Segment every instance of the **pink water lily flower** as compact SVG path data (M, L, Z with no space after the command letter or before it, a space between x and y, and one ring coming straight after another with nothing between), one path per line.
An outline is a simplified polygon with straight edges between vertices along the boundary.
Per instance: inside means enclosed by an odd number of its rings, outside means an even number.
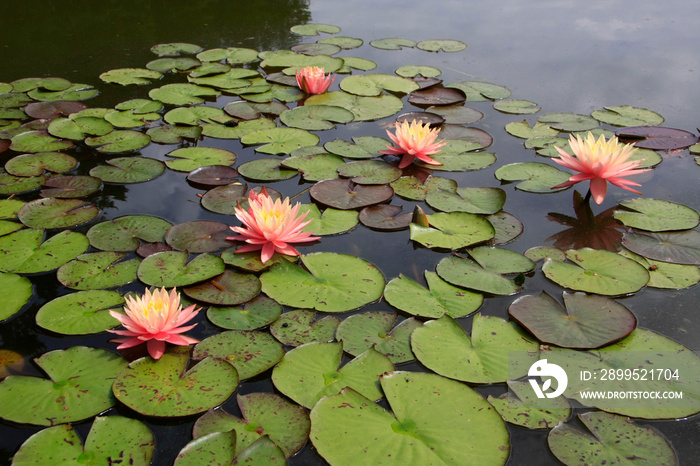
M127 337L111 340L120 344L117 349L131 348L147 341L147 349L152 358L157 360L164 354L166 341L175 345L186 346L200 341L180 334L193 328L197 324L181 327L197 315L200 309L195 309L195 305L182 309L179 296L174 287L169 293L164 287L151 292L148 289L142 297L126 296L125 315L116 311L110 311L111 315L120 322L127 330L108 330L106 331Z
M276 251L283 254L296 256L300 254L290 243L312 242L320 238L312 236L313 232L302 231L312 220L305 221L308 211L299 216L300 202L291 207L289 198L273 201L263 186L259 195L251 190L249 194L249 207L247 212L239 206L235 210L235 216L243 223L243 227L229 227L235 232L240 234L226 239L237 241L244 241L248 243L235 251L239 253L261 250L261 259L263 263L268 262Z
M562 149L555 146L560 155L560 159L554 158L555 162L580 173L570 176L568 181L552 188L553 189L567 187L586 180L590 180L590 192L596 204L601 204L606 196L607 188L607 182L637 194L642 194L629 186L640 186L640 184L623 178L649 171L649 169L637 169L644 161L628 161L629 157L636 151L632 144L621 144L614 135L607 142L603 134L596 141L593 134L589 132L585 141L578 135L571 135L569 143L574 153L573 157Z
M300 89L309 94L320 94L325 93L335 79L335 76L331 77L331 74L325 75L325 68L307 66L296 71L296 77L297 83Z
M416 158L430 165L443 165L428 156L438 153L447 142L435 142L440 129L431 129L429 123L424 124L420 121L413 120L410 124L406 121L395 124L395 134L391 133L389 129L386 130L390 140L399 147L387 146L387 150L379 151L380 153L390 155L403 155L398 168L404 168L411 164Z

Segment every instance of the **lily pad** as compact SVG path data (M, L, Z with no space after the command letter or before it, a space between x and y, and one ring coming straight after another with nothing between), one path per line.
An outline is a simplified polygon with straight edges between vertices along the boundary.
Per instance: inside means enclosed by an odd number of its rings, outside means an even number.
M351 182L361 185L386 185L400 178L402 173L402 170L391 165L386 162L377 160L362 160L347 163L338 167L338 173L345 178L351 178Z
M592 117L601 122L614 126L621 126L625 127L638 126L652 126L661 124L665 119L657 113L647 109L628 106L628 105L616 106L604 107L604 110L597 110L591 113Z
M621 129L615 133L623 142L633 142L636 147L657 150L663 150L667 151L687 148L698 142L698 137L692 133L683 130L654 126L635 126Z
M357 96L339 91L330 92L311 96L305 101L305 105L319 105L336 106L344 108L351 111L354 115L355 121L370 121L388 117L397 113L403 108L403 102L399 98L389 94L384 94L377 96Z
M57 272L57 278L65 287L81 290L96 290L121 286L136 280L136 274L140 261L136 259L122 261L127 254L115 252L97 252L82 255L60 267Z
M93 247L105 251L134 251L140 246L140 240L152 243L162 241L166 232L172 225L167 221L157 217L142 215L133 215L120 217L94 225L87 233L87 237Z
M367 136L353 137L351 143L342 139L335 139L324 144L324 148L329 152L346 158L355 159L367 159L380 156L379 150L384 150L392 143L388 140L383 138Z
M359 214L358 218L362 224L370 228L381 230L399 230L408 228L411 222L413 216L411 212L405 212L401 213L403 209L401 206L383 204L378 206L365 207Z
M200 61L191 57L180 57L176 58L161 58L150 61L146 64L146 68L150 70L162 73L185 71L195 68L201 65Z
M549 113L540 116L538 119L539 122L547 124L553 128L562 131L570 132L587 131L599 127L599 122L590 116L572 113Z
M217 88L225 92L240 90L256 84L255 78L259 78L260 74L254 70L242 68L232 68L224 73L211 76L197 77L188 77L189 81L195 84ZM262 93L270 87L266 86L260 89Z
M431 191L442 190L450 192L456 192L457 186L457 182L453 180L437 176L430 175L423 181L414 176L404 176L391 183L391 186L394 190L396 194L404 198L420 201L425 200L426 195Z
M410 94L408 100L410 104L421 106L443 106L452 105L464 102L466 99L464 92L458 89L446 88L439 88L435 87L422 90L415 91Z
M418 166L436 171L443 171L458 172L478 170L488 167L497 161L494 153L478 152L474 152L452 153L443 151L431 157L436 161L441 163L441 165L429 165L422 162L417 162Z
M198 168L191 171L187 176L187 180L195 185L212 186L220 186L227 185L236 181L239 177L238 171L229 166L223 165L211 165Z
M572 408L566 399L559 397L548 400L551 405L547 408L538 408L533 393L531 385L525 381L507 381L509 392L504 396L497 398L489 395L487 399L491 405L495 408L506 422L532 429L548 429L566 421L571 416Z
M186 140L198 140L202 132L202 128L199 126L182 126L164 125L148 129L146 133L151 139L152 142L163 144L180 144Z
M341 321L337 318L333 316L327 316L314 321L317 312L300 309L287 312L283 314L274 322L270 325L270 333L279 341L284 345L296 347L311 342L332 342L335 338L336 330Z
M475 188L467 187L465 188L458 188L455 193L442 190L435 190L428 193L425 199L428 205L437 210L448 212L465 212L477 214L492 214L499 211L505 203L506 195L504 191L498 188Z
M105 114L104 119L116 127L123 128L138 128L159 120L162 116L158 113L153 112L149 113L137 113L133 110L129 109L130 110L117 110L111 111ZM75 119L78 120L83 120L87 118Z
M495 231L490 222L482 217L473 214L461 212L453 212L428 215L429 226L423 226L416 223L410 223L410 238L429 248L435 248L458 249L489 240L494 237Z
M441 116L435 113L427 112L410 112L399 115L396 119L396 122L399 123L408 122L409 124L414 121L420 122L424 124L428 123L432 129L433 128L438 127L445 123L445 119Z
M344 91L355 95L364 96L379 96L385 90L391 92L407 94L419 89L419 85L409 79L398 76L383 74L369 74L367 75L359 75L346 77L340 83L340 88Z
M452 285L443 280L435 273L428 271L424 272L428 290L415 281L402 274L397 278L391 280L386 286L384 293L384 297L389 304L409 314L423 317L438 318L446 314L454 318L459 318L467 316L478 310L482 305L484 300L482 295Z
M530 364L509 368L509 352L531 352L522 357L533 363L538 359L538 342L529 340L515 324L493 316L484 316L479 313L473 317L471 336L467 334L457 322L446 314L439 319L426 322L422 327L416 329L411 336L411 346L416 357L421 363L438 374L454 379L471 383L495 383L504 382L509 379L509 375L526 376Z
M56 118L52 120L48 127L48 131L51 135L59 138L77 140L83 140L88 135L100 136L111 132L114 128L111 123L102 118L94 117L74 117L72 114L70 118ZM140 126L144 124L142 121L141 123L133 126ZM156 114L155 121L161 116Z
M223 139L239 139L249 133L267 129L272 129L276 128L275 123L270 119L262 117L254 120L240 122L237 126L228 126L220 124L201 124L202 135L214 138Z
M238 386L239 379L234 367L224 360L207 357L188 370L189 351L167 352L156 362L149 357L143 357L132 362L119 374L113 384L114 395L120 402L143 415L161 417L178 417L196 414L218 406L228 399Z
M411 333L423 324L419 321L409 318L404 320L394 327L397 317L397 313L383 312L366 312L351 316L342 321L338 327L336 334L336 338L343 343L343 350L352 355L356 356L372 348L387 356L392 363L397 364L412 361L414 357L409 344Z
M39 199L28 202L19 210L18 217L21 222L31 228L55 229L62 228L66 228L89 222L97 216L99 212L98 208L94 205L79 199L60 199L48 198L46 199Z
M619 253L623 256L634 260L644 267L649 271L650 278L647 286L653 288L676 289L682 289L690 287L700 282L700 268L693 265L688 265L674 264L647 259L623 248Z
M123 86L134 84L135 85L151 84L155 80L162 78L162 73L150 69L138 68L122 68L120 69L114 69L100 74L100 79L105 82L119 84Z
M186 105L194 105L204 103L206 98L215 98L220 95L220 91L208 87L191 84L181 84L168 84L150 91L148 95L152 99L167 104L179 106Z
M336 465L354 465L360 457L369 464L380 464L387 460L400 464L506 464L510 450L509 435L504 422L489 403L477 392L465 385L433 374L396 371L381 376L380 380L393 414L350 388L335 396L328 396L315 405L311 412L312 425L310 438L318 452L330 463Z
M655 232L666 231L691 229L697 226L700 221L700 216L698 212L686 206L663 200L653 199L637 198L620 201L620 205L629 210L619 210L615 212L614 217L628 227Z
M461 90L466 96L466 100L471 101L481 101L505 99L511 95L511 91L507 88L503 86L491 83L474 81L461 81L447 86L447 87Z
M501 100L494 103L493 108L501 112L511 114L533 114L539 112L542 108L532 101L517 99L509 99L507 100Z
M65 199L86 197L100 190L102 183L100 179L90 176L73 175L75 176L58 176L50 178L44 183L44 187L40 192L40 196L47 198L54 198Z
M558 135L559 131L544 123L537 122L532 127L525 119L521 122L512 122L507 124L505 128L508 133L518 138L527 139L545 137L553 137Z
M609 298L595 295L572 294L563 292L564 308L552 297L544 292L539 295L530 295L517 298L509 307L509 315L534 335L539 341L563 347L588 349L595 348L610 344L627 336L636 328L637 321L635 315L624 306Z
M99 91L89 84L75 83L62 90L52 91L45 88L37 88L27 92L27 95L33 99L39 101L47 102L62 101L79 101L89 99L99 94Z
M43 175L28 177L14 176L0 171L0 194L17 194L32 191L37 189L45 182L46 177Z
M225 49L220 48L211 49L200 52L196 56L200 61L207 62L218 62L224 60L231 64L238 64L249 63L258 60L258 51L253 49L236 47L229 47Z
M207 311L207 317L211 322L219 327L232 330L254 330L268 325L275 321L282 313L282 307L275 301L265 296L260 295L238 307L210 307Z
M44 171L49 171L55 173L63 173L71 170L77 166L77 160L73 157L67 154L58 152L41 152L32 154L25 154L14 157L6 162L5 166L5 170L12 175L24 177L38 176L44 173Z
M373 401L379 400L383 395L379 387L379 376L385 372L394 370L394 366L387 357L371 348L340 368L343 352L342 343L328 343L312 342L295 348L288 352L272 372L272 380L276 389L304 407L311 408L323 397L340 393L343 388L349 387Z
M628 232L622 237L622 245L633 252L650 259L678 264L693 265L700 265L700 232L693 230L688 231L664 233Z
M85 139L85 143L89 146L95 147L98 152L105 153L118 153L135 151L147 146L150 142L150 136L141 132L132 130L115 130L103 136L91 137Z
M262 130L249 133L241 137L241 143L246 144L264 144L256 148L256 152L271 154L288 154L294 150L304 146L314 146L320 141L319 137L302 129L292 128L273 128L275 129Z
M83 234L66 230L55 235L42 243L45 231L34 229L25 229L0 237L0 253L2 253L3 260L0 266L0 271L20 273L38 273L53 270L83 253L89 248L89 242Z
M73 147L73 143L69 140L59 139L52 136L45 130L31 131L23 132L12 137L12 142L9 149L18 152L36 153L59 151L69 149Z
M124 184L139 183L152 180L161 175L165 170L165 166L161 161L145 157L134 157L123 157L113 158L106 161L107 165L99 165L93 168L89 172L91 176L101 179L104 183L117 183Z
M12 273L0 273L0 294L5 297L3 305L0 309L0 321L4 321L19 312L27 303L33 295L33 286L30 280L25 277Z
M298 44L291 47L291 50L297 53L308 55L333 55L341 51L341 47L337 45L332 44L320 43L312 43L308 44Z
M207 357L215 358L220 361L226 361L235 367L241 380L250 378L267 370L275 365L284 356L285 352L281 344L266 332L229 330L207 338L195 346L193 358L200 359Z
M311 197L322 204L341 210L348 210L357 209L368 206L381 203L390 199L394 193L392 188L387 185L356 185L350 180L340 179L320 181L311 187L310 192Z
M492 224L496 233L491 243L493 245L501 245L506 244L514 240L524 232L524 225L513 215L503 211L500 211L485 218Z
M325 312L342 312L358 308L380 298L384 289L385 281L381 272L372 264L354 256L322 252L300 256L305 269L284 260L261 275L262 289L264 293L281 304L298 308L314 309Z
M337 72L345 72L345 70L350 68L359 70L364 71L370 71L377 68L377 63L373 61L364 58L356 57L347 57L343 56L344 66Z
M185 251L192 253L196 253L213 252L231 246L231 243L226 239L231 233L229 226L221 222L207 221L194 221L172 226L165 234L165 241L176 250Z
M311 232L315 235L324 236L343 233L352 229L358 224L358 215L356 211L349 211L326 208L322 214L315 204L305 204L300 207L300 213L308 212L306 219L311 221L304 229L304 231Z
M206 254L199 255L187 263L188 253L176 251L167 251L148 256L141 263L137 272L138 278L149 286L166 287L186 286L207 280L223 273L225 267L223 262L219 257Z
M353 113L341 107L321 105L297 107L292 110L286 110L280 114L280 121L288 127L306 130L324 130L336 128L334 123L350 123L354 118Z
M48 330L65 335L80 335L100 333L107 329L111 329L120 325L119 321L110 315L110 310L120 310L126 300L116 291L92 290L94 291L82 291L55 298L42 306L37 313L36 318L37 325Z
M467 45L460 41L454 40L436 39L431 40L425 40L418 42L417 47L418 48L425 51L436 52L442 51L445 52L458 52L466 49Z
M337 155L325 153L324 149L320 148L322 152L308 155L297 155L286 159L282 161L282 166L288 168L298 170L306 181L319 181L338 177L337 168L345 163L343 159Z
M415 47L417 43L413 40L401 38L385 38L371 41L370 44L371 46L379 49L388 50L399 50L405 47L411 48Z
M570 178L570 174L548 164L532 162L518 163L505 165L498 168L495 173L495 177L502 181L510 182L524 180L516 185L516 188L526 192L539 193L550 193L559 191L566 188L552 189L553 187L563 183Z
M260 281L255 275L249 274L237 273L227 269L224 273L206 282L189 287L184 288L183 291L188 297L204 302L217 305L225 305L229 306L243 303L249 301L259 294L261 287Z
M55 102L35 102L27 104L24 110L28 116L37 119L46 119L51 120L63 116L67 116L74 113L77 113L87 108L87 105L80 102L62 101Z
M337 26L319 23L308 23L292 26L290 29L290 31L296 34L304 36L317 36L321 32L328 34L336 34L340 32L341 28Z
M77 346L62 350L50 351L35 359L35 363L48 375L49 379L29 376L9 376L0 383L0 418L19 423L46 426L78 421L92 417L112 407L116 402L111 391L112 383L128 362L119 356L107 350Z
M584 248L577 250L570 250L566 252L567 258L573 263L546 261L542 268L543 272L547 278L564 287L585 292L611 296L633 293L645 286L649 280L649 274L647 270L636 262L609 251Z
M188 172L200 167L214 165L233 165L238 157L234 153L224 149L209 147L184 147L165 154L176 159L165 161L166 166L172 170Z
M282 160L269 158L263 158L250 161L243 164L238 167L239 173L244 177L251 180L262 181L279 181L289 179L297 176L299 172L296 170L291 170L281 167Z
M199 52L202 48L196 44L178 42L176 43L168 43L158 44L151 47L150 51L159 56L178 56L182 54L193 54Z
M363 45L364 41L362 39L350 37L342 36L336 36L334 37L330 37L318 40L317 43L322 44L329 44L336 45L341 48L345 50L357 48Z

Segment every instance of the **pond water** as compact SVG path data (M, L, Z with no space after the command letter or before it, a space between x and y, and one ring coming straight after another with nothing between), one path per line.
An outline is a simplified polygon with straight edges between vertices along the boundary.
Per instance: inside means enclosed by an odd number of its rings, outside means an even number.
M536 115L508 115L493 110L493 102L466 102L486 116L471 126L487 131L495 141L487 150L496 154L497 163L480 171L447 174L462 187L501 187L508 194L504 210L516 216L524 225L524 233L504 247L522 253L533 246L552 245L551 237L567 229L551 213L574 217L573 189L548 195L526 193L499 182L493 175L498 167L515 162L548 162L505 131L506 124L525 119L533 125L539 114L557 112L587 114L607 106L627 105L651 109L665 117L664 126L695 132L697 123L695 106L700 100L697 76L700 72L699 33L694 20L700 13L700 4L676 0L662 2L517 0L416 2L326 1L228 1L170 2L103 1L97 9L91 1L44 2L31 0L3 5L4 27L0 55L3 64L0 83L27 77L57 76L98 87L101 95L84 102L91 107L111 107L128 99L148 97L146 88L105 84L97 76L114 68L141 67L156 57L149 50L153 44L185 41L206 48L245 47L261 51L282 49L319 39L290 33L291 26L310 22L332 24L342 28L341 35L364 39L362 48L340 52L339 56L357 56L377 62L375 73L391 74L402 65L426 65L441 69L443 82L482 81L503 85L512 91L510 98L534 101L543 109ZM234 217L211 213L200 206L198 196L205 192L186 183L185 173L170 170L147 184L107 185L93 201L101 214L89 224L72 229L84 233L95 223L125 215L154 215L175 224L199 220L211 220L238 225ZM409 240L408 231L378 233L360 225L350 232L301 247L301 253L329 251L361 257L377 266L387 280L403 274L420 281L424 269L432 271L446 253L421 247ZM36 291L20 315L0 324L0 349L13 349L29 361L45 352L80 345L113 349L108 333L77 337L62 336L37 327L33 320L38 309L51 299L71 292L52 273L30 276ZM697 305L700 299L697 285L685 290L644 289L620 301L637 315L638 326L663 334L696 352L700 351ZM652 171L638 177L644 197L672 201L700 211L699 167L689 150L663 155L663 162ZM157 448L153 464L170 464L190 438L195 416L182 419L141 418L154 432ZM692 464L700 452L700 422L697 416L686 421L639 421L655 427L674 445L681 464ZM509 464L560 464L547 448L547 431L531 431L509 425L512 449ZM452 39L464 42L469 48L457 53L431 53L416 49L389 51L370 47L370 40L398 36L413 40ZM8 463L21 444L41 428L0 421L0 464ZM374 122L352 123L332 131L318 132L322 144L338 137L347 140L359 136L383 136L391 117ZM227 149L238 155L236 166L259 157L254 147L242 146L239 141L205 138L196 145ZM539 267L526 278L520 296L545 291L558 298L564 289L545 279ZM479 312L508 319L508 307L515 296L488 297ZM238 394L275 391L268 372L240 384ZM596 215L636 195L611 186L603 205L590 204ZM266 184L287 196L294 196L312 185L297 178ZM309 444L297 455L289 459L289 464L326 464ZM163 160L176 146L151 144L140 151L143 156ZM188 335L202 339L221 331L202 316L200 325ZM79 149L81 175L99 163L84 149ZM504 393L504 384L476 387L484 396ZM361 311L394 311L383 301L365 306ZM117 288L120 293L143 291L143 284L135 283ZM396 198L391 202L412 211L415 202ZM89 420L75 425L83 438L90 428ZM426 370L414 362L397 366L401 370ZM139 417L122 405L115 410L124 416ZM228 412L237 414L235 399L223 405ZM42 375L39 369L28 363L27 375ZM458 320L464 329L471 328L472 317ZM221 107L234 97L223 97L211 105ZM419 110L404 100L404 111ZM305 192L297 200L308 204L310 197ZM587 185L576 188L584 195Z

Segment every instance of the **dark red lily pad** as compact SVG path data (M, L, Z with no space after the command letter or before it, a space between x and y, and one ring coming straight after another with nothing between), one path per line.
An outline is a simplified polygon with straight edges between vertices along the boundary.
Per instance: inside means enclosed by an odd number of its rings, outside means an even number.
M408 98L408 102L414 105L420 106L443 105L450 105L466 101L466 95L462 90L451 88L439 88L435 87L424 90L413 91Z
M621 142L628 143L634 143L635 147L656 150L674 150L687 148L696 143L700 140L697 136L690 132L678 129L655 126L637 126L619 129L616 133Z
M183 288L183 292L189 297L196 300L212 304L229 306L236 305L247 302L259 294L261 287L260 280L254 275L246 273L238 273L226 268L224 273L198 285Z
M331 207L342 210L351 210L381 203L391 199L394 193L393 189L388 185L357 185L350 180L342 179L332 179L319 182L310 188L310 194L313 199L322 204Z
M359 214L359 219L361 223L370 228L382 230L398 230L407 229L412 220L413 212L407 212L401 213L403 206L389 205L376 205L378 206L366 207Z
M418 90L423 90L442 83L443 81L440 79L432 77L426 77L419 75L412 78L411 79L420 86Z
M57 101L53 102L37 102L28 104L24 110L27 115L36 119L43 119L52 120L58 117L66 117L72 113L76 113L87 108L87 105L80 102L72 101Z
M478 150L490 147L493 142L493 138L490 134L483 130L478 128L470 128L452 124L444 124L440 132L439 138L442 139L467 141L479 145L479 147L474 149L470 148L469 151Z
M237 170L229 166L221 165L211 165L197 168L193 170L188 174L187 179L189 182L200 185L211 186L221 186L230 184L238 180L239 175Z
M622 245L633 252L649 259L677 264L692 265L700 265L700 232L696 230L687 230L687 231L660 233L637 231L625 233L622 239Z
M136 253L140 256L144 258L157 253L168 251L172 251L174 249L169 245L164 243L158 242L156 243L143 243L137 248Z
M212 252L229 247L233 244L225 238L232 235L228 225L219 222L209 221L194 221L172 226L165 234L165 241L176 250L185 251L192 253L201 253Z
M428 112L409 112L398 116L396 119L397 122L401 123L405 121L411 122L414 120L418 122L422 122L424 124L429 123L431 128L437 127L441 125L445 122L445 119L441 116L437 114Z
M44 184L44 189L40 190L40 195L45 198L79 198L87 196L98 191L102 185L102 181L98 178L90 176L79 176L60 176L49 178Z
M9 148L11 144L11 140L7 139L0 139L0 153L4 152L5 151Z

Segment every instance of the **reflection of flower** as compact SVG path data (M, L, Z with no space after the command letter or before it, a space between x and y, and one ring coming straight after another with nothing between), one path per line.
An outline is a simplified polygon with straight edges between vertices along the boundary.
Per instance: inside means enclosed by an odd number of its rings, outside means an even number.
M335 79L334 75L331 79L331 74L325 75L323 68L307 66L296 71L296 77L297 83L300 89L309 94L322 94L328 89Z
M182 309L179 295L174 288L168 293L164 286L161 290L156 289L152 294L148 289L143 296L135 298L130 296L126 297L125 315L115 311L110 311L111 315L122 323L126 330L108 330L109 332L131 338L120 338L112 341L120 344L116 349L126 349L147 342L147 348L149 353L154 359L158 359L164 354L166 342L183 346L198 343L198 340L180 334L193 328L196 324L184 327L180 325L187 323L198 314L199 309L195 310L195 305Z
M589 204L585 201L579 192L574 191L574 204L575 218L567 215L556 213L549 213L546 218L569 228L549 237L544 241L554 241L554 247L561 250L589 248L614 252L619 252L621 245L621 240L626 227L613 216L617 207L610 208L595 217Z
M298 251L288 243L310 242L320 238L311 236L314 232L303 232L303 228L312 221L304 221L309 212L299 215L300 203L296 203L292 208L288 197L283 202L278 199L274 202L263 187L259 195L251 190L249 194L249 207L247 212L239 206L235 209L235 214L245 227L229 227L240 235L226 238L230 240L244 241L248 244L237 249L235 253L240 253L261 250L261 259L263 263L267 262L276 251L288 255L299 255Z
M410 124L404 120L403 122L395 124L396 130L394 135L387 129L387 133L394 144L400 147L387 146L387 150L379 151L380 153L390 155L403 155L399 168L404 168L410 165L413 161L416 158L430 165L442 165L442 163L436 161L428 156L438 153L441 147L448 143L444 142L435 142L440 129L431 129L429 123L424 124L420 121L413 120Z
M614 135L607 142L602 134L596 142L594 135L589 132L585 141L579 136L571 135L569 143L575 155L575 158L562 149L555 146L561 157L553 160L557 163L580 173L571 176L568 181L552 188L553 189L571 186L581 181L590 180L590 193L597 204L601 204L605 198L608 182L627 190L640 194L642 194L628 186L640 186L640 184L624 179L624 177L645 172L650 169L637 169L643 161L627 161L636 149L630 144L620 144Z

